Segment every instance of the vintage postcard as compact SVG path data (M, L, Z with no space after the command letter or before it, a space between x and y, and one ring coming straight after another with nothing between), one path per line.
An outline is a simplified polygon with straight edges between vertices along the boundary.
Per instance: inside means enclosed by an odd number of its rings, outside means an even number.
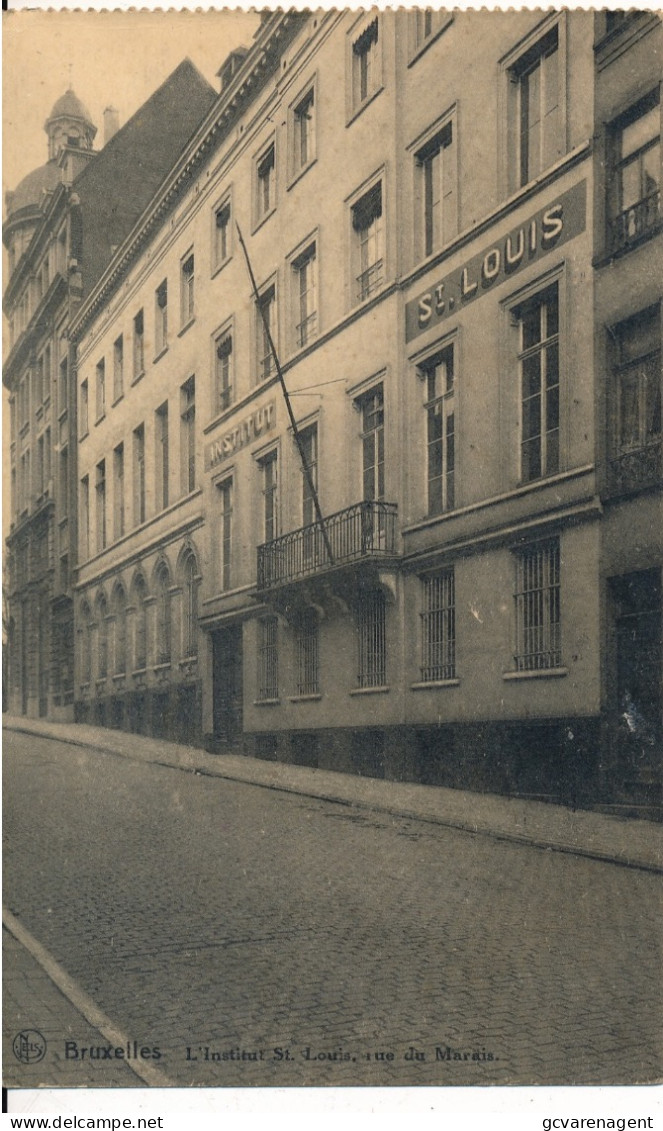
M661 1000L662 747L661 168L662 15L651 9L270 9L255 11L12 11L4 14L3 724L4 748L4 1083L8 1088L457 1087L652 1084L662 1079Z

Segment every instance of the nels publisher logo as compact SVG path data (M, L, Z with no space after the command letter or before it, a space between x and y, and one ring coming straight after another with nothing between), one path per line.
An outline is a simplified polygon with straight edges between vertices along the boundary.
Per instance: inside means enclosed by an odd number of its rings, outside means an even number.
M15 1037L12 1046L15 1057L22 1063L29 1064L37 1063L43 1059L46 1053L47 1043L44 1037L39 1031L32 1029L21 1030Z

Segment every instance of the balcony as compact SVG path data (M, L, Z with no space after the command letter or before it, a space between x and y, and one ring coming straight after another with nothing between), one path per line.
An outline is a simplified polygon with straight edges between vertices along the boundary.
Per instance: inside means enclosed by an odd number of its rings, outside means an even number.
M651 440L640 448L624 451L610 461L609 468L609 493L617 496L634 492L655 486L661 483L663 469L661 455L661 436Z
M609 232L610 246L612 253L624 251L637 244L641 240L654 232L659 226L661 218L660 209L660 191L657 190L620 213L616 217L609 221Z
M262 592L327 572L337 567L362 562L389 559L395 556L397 505L378 501L363 501L324 518L324 527L317 522L288 533L258 547L257 555L257 590Z

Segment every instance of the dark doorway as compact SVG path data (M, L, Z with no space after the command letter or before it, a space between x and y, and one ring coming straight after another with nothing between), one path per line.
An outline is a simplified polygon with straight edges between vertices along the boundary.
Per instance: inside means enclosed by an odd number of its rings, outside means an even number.
M663 692L661 683L662 661L662 614L661 579L659 570L640 571L612 579L611 584L615 602L616 702L619 715L617 727L619 761L624 772L647 777L656 769L661 741L661 717ZM660 768L656 776L660 778Z
M242 699L243 695L243 682L242 678L243 666L242 625L233 625L212 634L213 650L213 729L214 737L230 744L242 735L243 723Z

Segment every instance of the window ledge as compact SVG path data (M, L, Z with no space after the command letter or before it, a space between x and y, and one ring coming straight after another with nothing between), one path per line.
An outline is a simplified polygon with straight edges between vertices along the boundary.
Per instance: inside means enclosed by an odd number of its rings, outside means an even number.
M254 700L253 705L258 707L271 706L276 706L281 704L281 700L279 698L270 699Z
M317 163L317 155L309 160L306 164L298 168L292 175L287 185L287 191L290 191L301 179L311 167Z
M123 392L118 394L112 402L111 407L113 408L124 398L124 394Z
M502 673L503 680L508 681L516 681L543 678L558 678L568 676L568 669L564 667L554 668L540 669L529 671L511 671Z
M156 364L168 351L168 345L166 344L156 355L153 359L153 364Z
M155 673L166 672L170 670L171 666L171 661L166 661L161 663L154 665L153 669Z
M349 693L352 696L358 696L374 694L382 694L390 691L390 687L386 685L380 685L378 686L360 688L351 689Z
M99 415L95 420L95 426L99 425L104 419L105 419L106 415L105 411Z
M371 104L384 89L384 85L382 83L358 105L354 107L351 114L346 123L346 128L350 126L363 112L367 106Z
M177 334L178 338L182 337L195 322L196 321L195 314L182 326Z
M449 14L439 28L434 31L420 44L414 49L407 63L408 68L414 65L417 61L432 45L450 25L453 21L453 14Z
M145 370L143 369L131 379L131 386L137 384L145 375Z
M213 278L221 272L226 265L230 262L232 258L232 254L229 254L226 258L221 261L212 268L211 276L209 277Z
M252 235L256 233L269 219L276 211L276 205L275 205L264 214L257 218L251 232Z
M65 406L60 412L58 416L58 423L62 423L66 420L68 413L68 407Z
M421 681L410 684L412 690L428 690L459 686L461 681L457 678L451 678L453 679L441 680Z
M117 685L120 685L124 683L126 676L126 672L122 672L116 674L112 676L112 682Z
M320 701L322 698L322 693L313 693L309 694L305 694L289 697L289 702L296 703Z
M88 437L89 433L89 430L85 429L87 430L81 434L79 438L79 442L83 441L84 439Z

